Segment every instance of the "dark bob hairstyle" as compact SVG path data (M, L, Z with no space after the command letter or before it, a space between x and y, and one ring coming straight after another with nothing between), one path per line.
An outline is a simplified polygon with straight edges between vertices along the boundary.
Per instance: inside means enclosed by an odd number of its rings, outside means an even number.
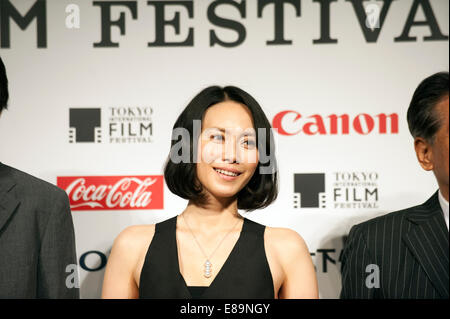
M423 138L429 142L433 142L435 135L442 125L440 118L435 109L436 104L441 101L442 98L449 95L449 72L439 72L428 77L421 82L415 91L409 106L407 114L407 119L410 132L414 138L419 137Z
M266 207L276 199L278 194L278 187L277 164L275 156L275 145L270 123L257 101L250 95L241 89L233 86L222 87L216 86L211 86L202 91L187 105L174 124L173 131L178 128L185 128L189 133L189 141L181 141L172 135L171 150L164 168L164 175L166 183L171 192L185 199L191 200L199 205L207 202L202 187L197 178L196 169L196 147L200 132L196 132L194 137L193 120L202 120L206 110L211 106L224 101L233 101L243 104L248 107L252 115L256 133L259 157L259 162L254 174L248 183L237 195L237 208L250 211ZM173 163L171 153L176 152L174 145L186 142L190 143L185 147L190 150L188 163ZM267 159L267 164L260 161L262 157ZM257 129L263 127L265 136ZM261 174L264 169L269 173ZM270 164L271 169L267 170Z

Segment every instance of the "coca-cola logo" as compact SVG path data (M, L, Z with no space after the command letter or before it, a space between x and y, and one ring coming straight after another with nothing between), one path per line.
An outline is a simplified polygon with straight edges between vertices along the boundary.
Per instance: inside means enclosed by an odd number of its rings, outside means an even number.
M151 209L163 209L163 176L157 176L99 176L77 177L57 177L57 185L67 192L70 202L71 210L128 210Z

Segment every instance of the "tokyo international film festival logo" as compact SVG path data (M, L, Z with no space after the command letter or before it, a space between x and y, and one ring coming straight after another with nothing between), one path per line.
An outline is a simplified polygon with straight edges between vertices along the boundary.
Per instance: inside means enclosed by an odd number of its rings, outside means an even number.
M69 143L101 143L102 138L101 121L101 108L83 108L77 109L72 107L69 111Z
M325 183L325 173L309 173L307 174L294 174L294 208L325 208L326 204Z
M109 107L103 111L101 108L69 108L69 143L98 143L125 144L148 143L153 142L153 109L150 107ZM103 122L106 129L102 129L102 115L104 111L107 115Z
M294 174L294 182L293 209L309 208L332 209L336 210L345 209L379 209L379 173L372 171L362 171L356 172L340 171L342 172L322 173L302 173Z

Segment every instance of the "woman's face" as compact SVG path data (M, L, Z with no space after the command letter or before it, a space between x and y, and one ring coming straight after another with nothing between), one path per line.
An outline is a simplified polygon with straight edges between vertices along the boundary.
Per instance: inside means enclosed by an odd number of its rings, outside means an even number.
M245 187L252 177L258 165L258 152L254 125L250 110L245 105L232 101L226 101L214 105L208 108L204 115L202 123L202 132L199 138L198 150L197 171L197 177L206 192L217 198L229 198L234 196Z

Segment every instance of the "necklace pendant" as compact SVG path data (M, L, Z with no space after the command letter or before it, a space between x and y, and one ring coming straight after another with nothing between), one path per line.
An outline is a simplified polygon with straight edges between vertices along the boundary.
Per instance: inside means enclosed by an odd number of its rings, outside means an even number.
M204 277L209 278L211 277L211 269L212 265L210 261L209 260L205 260L207 261L204 264Z

